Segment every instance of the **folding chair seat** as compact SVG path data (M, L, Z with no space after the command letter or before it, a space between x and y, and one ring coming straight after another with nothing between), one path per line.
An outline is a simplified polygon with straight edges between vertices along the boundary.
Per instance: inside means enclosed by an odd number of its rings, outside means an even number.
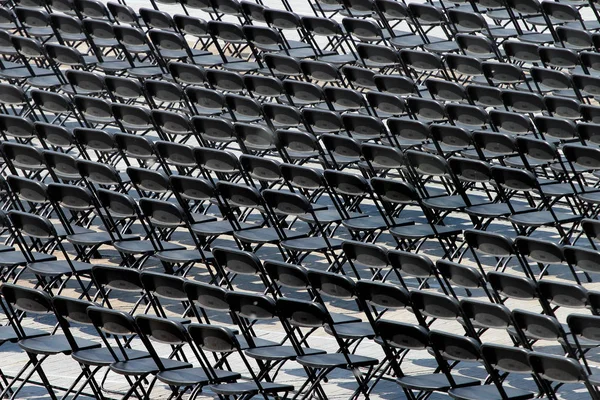
M170 61L168 64L168 68L171 76L175 82L181 85L194 85L203 86L206 81L206 71L202 66L176 61Z
M315 160L324 159L323 152L317 138L311 133L281 129L276 131L276 145L283 161L287 163L302 165L302 164Z
M127 74L133 77L140 78L145 78L160 77L166 72L161 62L158 58L160 54L155 54L151 44L142 30L135 27L123 25L113 25L114 36L119 44L129 65L126 68Z
M19 277L24 271L28 262L47 262L56 261L57 257L51 254L40 253L33 251L26 251L16 250L14 245L3 245L0 254L0 265L1 279L6 282L13 277L13 282L18 282ZM7 341L13 341L17 340L18 336L13 330L11 326L5 326L0 328L0 343ZM9 217L4 211L0 215L0 227L4 230L10 231L11 227ZM29 331L29 327L25 330ZM31 330L32 334L35 331Z
M240 344L231 330L222 326L211 325L191 324L188 329L189 334L195 345L203 351L214 353L230 353L235 352L242 357L245 365L252 378L251 382L231 383L224 383L210 386L211 390L219 395L228 396L242 395L251 397L255 395L260 395L266 398L269 394L273 395L279 393L283 393L286 397L288 392L294 390L294 386L285 384L281 384L260 379L260 374L255 373L251 368L241 349Z
M190 310L187 294L184 289L185 279L179 276L150 271L142 271L140 274L140 280L148 300L152 305L147 307L145 315L152 315L147 313L149 308L152 308L159 318L163 318L183 324L189 324L191 321L186 316ZM183 309L183 312L178 312L178 309ZM180 303L175 305L172 303Z
M581 116L583 121L587 122L598 123L600 122L600 107L591 105L581 104L580 106L580 110Z
M582 142L589 145L596 145L597 141L598 124L591 123L585 122L580 123L576 125L577 134Z
M11 8L2 6L0 9L0 29L4 30L8 32L19 32L21 28L19 22L15 13Z
M104 83L107 89L110 98L113 102L128 103L137 103L146 104L147 100L144 92L144 88L140 81L135 79L119 76L104 75Z
M534 398L538 393L508 386L500 377L505 373L532 374L532 369L527 360L528 354L525 350L504 346L493 349L489 346L484 354L484 347L474 339L435 330L430 332L429 336L430 342L435 352L445 359L468 362L472 361L482 363L489 374L491 383L449 389L448 394L451 398L459 400L467 400L477 398L481 396L492 399L527 399Z
M559 282L552 282L549 280L542 280L538 282L538 287L540 295L540 299L546 303L546 307L549 309L548 313L554 315L559 308L567 308L571 310L576 310L585 312L593 308L592 302L589 299L588 291L582 286ZM584 343L589 349L590 343Z
M527 356L533 369L538 376L548 382L571 383L576 383L583 384L586 388L591 398L598 398L599 394L595 386L596 378L595 376L587 372L581 364L569 357L563 356L548 355L540 352L532 352ZM555 392L554 388L549 390L550 393Z
M536 67L532 67L530 70L530 74L537 88L538 92L542 95L549 93L559 96L570 97L576 97L577 93L574 91L573 84L570 75L559 71Z
M479 338L482 338L484 333L489 330L506 330L515 325L510 310L505 305L490 302L485 300L478 300L471 298L464 298L460 300L460 306L463 311L463 314L478 331Z
M137 191L140 198L167 199L171 196L170 187L168 180L168 176L163 170L153 170L142 167L136 167L128 166L126 172L135 190Z
M445 295L449 295L452 293L447 283L443 281L435 265L428 256L401 250L388 250L388 260L392 269L402 286L406 289L409 289L405 283L406 276L413 278L417 281L419 290L428 287L429 283L429 279L435 278L436 283ZM417 320L422 324L424 320L420 314L416 313ZM414 307L411 309L414 311Z
M323 350L307 347L299 347L297 335L301 332L295 332L285 326L281 326L284 330L285 336L280 345L263 347L257 347L244 350L244 354L256 360L262 368L258 376L269 376L271 371L276 370L270 378L274 380L278 372L276 369L281 368L286 361L295 360L298 355L325 354ZM277 310L275 301L271 298L266 296L247 293L232 292L228 292L226 296L227 302L232 313L236 314L238 318L246 320L249 326L256 325L262 320L268 321L272 324L277 317ZM247 339L250 343L253 339L251 335L246 334ZM291 345L284 345L285 341L290 341ZM305 370L310 377L310 371L305 369ZM249 306L252 311L248 312Z
M592 333L594 329L598 326L598 317L595 315L587 315L573 313L567 316L567 323L570 333L573 337L573 346L577 351L581 362L590 376L590 378L593 382L597 382L597 376L594 369L590 368L586 348L587 347L581 346L580 342L597 344L597 338Z
M389 231L403 248L405 250L414 248L417 252L427 239L437 239L447 255L449 255L448 251L454 247L454 239L462 230L453 226L447 226L436 223L429 209L424 206L420 197L415 187L406 182L382 178L371 178L371 184L372 188L384 210L402 210L406 205L411 204L419 206L427 220L427 223L396 227L392 224Z
M431 292L423 290L414 290L410 292L411 303L415 312L420 320L421 325L430 326L438 320L457 321L464 329L466 335L473 338L477 337L476 333L472 325L470 325L470 320L464 317L459 303L457 299L444 293Z
M42 116L41 120L44 122L60 125L83 126L83 122L75 111L74 103L75 102L65 96L58 93L34 89L30 92L33 102Z
M57 67L64 66L72 68L79 68L85 70L89 70L93 69L97 61L97 57L93 55L89 56L70 46L49 43L45 43L44 48L48 57Z
M384 145L367 143L363 143L361 146L362 155L364 162L359 163L359 168L364 171L367 171L367 175L370 176L385 175L396 170L396 172L402 176L406 173L406 164L404 156L399 147L392 147Z
M55 181L72 182L78 182L81 178L76 165L76 159L74 156L61 152L48 150L44 150L42 153L45 163L52 177Z
M426 350L430 345L428 334L426 328L419 326L398 321L382 320L376 321L375 328L379 336L378 343L389 353L388 360L396 377L396 382L403 390L407 396L425 395L434 392L446 392L452 388L467 387L480 384L478 380L451 374L451 368L443 359L436 360L440 370L432 373L424 373L407 375L403 370L401 361L395 356L394 352L410 356L410 352Z
M251 326L247 326L244 320L237 318L237 314L233 313L227 301L227 296L230 291L213 283L212 284L197 281L185 280L184 287L191 305L191 310L199 322L203 324L210 324L215 322L210 320L207 311L214 311L219 313L217 319L222 321L221 314L228 315L235 332L236 338L240 344L242 350L253 348L268 347L277 346L279 343L257 337ZM237 329L242 329L245 334L238 334ZM228 357L225 354L223 358Z
M368 383L370 378L371 366L378 364L378 359L350 354L344 343L336 332L336 328L326 310L320 305L315 303L284 298L279 298L276 303L280 319L284 322L294 326L315 328L322 327L328 327L335 338L340 348L340 352L317 355L303 355L295 358L299 364L310 369L317 374L315 381L308 380L298 391L302 393L307 384L313 384L308 390L307 394L314 392L315 384L319 382L332 371L339 368L352 370L359 387L356 393L365 393L369 388ZM369 370L364 376L359 367L368 367Z
M124 395L129 396L135 394L137 398L148 397L152 387L143 388L144 378L157 373L162 369L166 370L186 368L192 368L190 363L168 358L161 358L157 360L161 365L158 364L153 357L135 358L127 358L121 359L116 355L121 353L120 346L110 344L106 338L109 335L114 335L120 338L118 344L128 336L139 335L139 329L133 317L125 312L108 309L96 306L92 306L87 308L87 314L99 335L103 338L103 342L111 348L114 361L109 367L110 371L125 377L130 384L130 388Z
M598 225L595 220L586 218L582 222L581 226L583 231L587 238L590 244L593 249L597 249L597 242L599 235L598 236L599 229Z
M239 122L234 122L234 129L236 138L242 152L247 154L264 155L268 154L276 150L275 143L275 134L267 125L254 124Z
M70 354L72 350L71 343L82 349L89 349L100 347L99 343L81 338L53 333L49 334L23 327L17 310L33 314L48 315L53 313L52 297L43 291L16 285L4 283L1 290L4 300L1 304L7 316L11 319L14 330L18 338L17 344L27 355L28 360L19 373L4 387L1 395L5 396L8 392L16 397L35 372L40 378L43 386L50 397L56 398L55 390L59 390L51 384L43 367L43 362L50 356L62 354ZM12 386L16 383L18 379L24 380L16 390L12 390ZM31 371L22 376L31 367Z
M145 136L139 136L134 134L124 133L118 133L113 136L118 150L122 154L123 158L128 165L134 164L145 168L149 163L153 163L156 158L153 144L151 139Z
M461 168L456 168L459 174L454 175L454 171L450 166L449 162L439 155L411 150L407 150L405 154L408 165L422 195L421 200L423 205L431 210L436 221L441 220L451 212L458 212L467 208L473 209L473 214L485 214L486 210L476 211L482 208L491 208L488 212L492 213L494 208L488 198L474 190L471 195L458 179L463 178L466 182L468 173L464 173ZM436 190L432 183L437 181L445 186L445 190ZM479 176L471 180L472 184L483 177ZM485 176L485 166L478 165L481 170ZM482 179L485 183L487 177Z

